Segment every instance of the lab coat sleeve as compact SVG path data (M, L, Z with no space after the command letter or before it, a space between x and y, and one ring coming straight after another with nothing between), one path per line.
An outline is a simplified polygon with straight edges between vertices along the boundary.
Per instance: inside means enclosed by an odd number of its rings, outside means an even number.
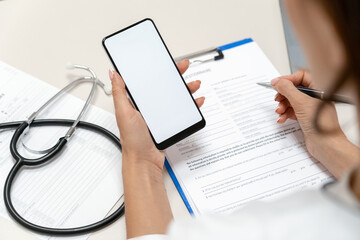
M262 221L250 215L245 214L241 217L235 216L224 216L220 215L216 216L203 216L191 219L178 220L171 223L168 232L169 240L181 240L185 239L190 240L204 240L227 239L236 239L240 238L248 240L256 240L265 239L266 229L263 229L263 225Z
M168 235L158 234L151 234L149 235L145 235L129 239L127 240L168 240L170 239L166 236Z
M263 239L278 240L331 239L344 239L359 240L360 232L360 215L359 213L360 203L356 197L352 195L349 185L349 181L346 178L320 191L309 190L296 193L276 201L266 202L254 202L243 208L230 214L210 215L202 215L195 218L189 218L179 219L172 221L168 230L167 235L151 235L135 238L135 240L151 240L155 239L164 240L207 240L230 239L263 240Z
M360 203L355 197L351 198L350 190L343 192L339 188L335 188L330 197L325 191L311 191L311 190L295 193L277 201L265 202L255 202L231 214L209 215L202 215L195 218L187 219L179 219L171 223L168 232L169 240L207 240L230 239L262 240L266 239L273 240L286 240L290 239L294 240L315 239L348 239L359 240L360 232L360 216L359 211Z

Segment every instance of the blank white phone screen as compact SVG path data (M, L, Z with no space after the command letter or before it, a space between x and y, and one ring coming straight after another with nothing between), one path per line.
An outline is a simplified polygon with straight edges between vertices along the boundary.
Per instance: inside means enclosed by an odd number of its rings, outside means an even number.
M127 87L156 142L160 143L169 138L202 120L201 115L186 87L162 41L150 19L145 21L110 37L105 40L105 45L112 59L124 80Z

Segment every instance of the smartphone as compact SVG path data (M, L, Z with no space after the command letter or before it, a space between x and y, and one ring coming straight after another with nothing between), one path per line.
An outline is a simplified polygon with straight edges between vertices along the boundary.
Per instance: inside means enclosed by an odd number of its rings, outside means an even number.
M151 19L145 19L126 28L112 34L103 39L103 45L108 55L116 70L122 77L125 83L127 92L134 106L141 114L147 125L154 143L160 151L178 142L205 127L206 122L177 67L157 28Z

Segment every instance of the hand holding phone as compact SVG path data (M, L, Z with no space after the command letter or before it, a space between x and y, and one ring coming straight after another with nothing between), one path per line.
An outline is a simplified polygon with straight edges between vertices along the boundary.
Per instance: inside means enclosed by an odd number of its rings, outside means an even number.
M205 120L203 117L173 60L154 24L150 19L146 19L131 26L113 34L107 37L103 40L103 44L108 54L116 69L121 75L126 85L127 92L134 105L140 112L146 123L156 147L161 150L170 146L199 130L205 126Z
M155 147L146 124L140 113L132 105L129 101L125 88L125 85L119 74L111 71L109 74L112 81L113 98L115 107L115 112L119 130L120 130L120 138L123 145L123 153L124 159L130 156L131 161L136 164L143 164L147 161L161 169L163 168L164 160L164 154ZM200 88L200 82L196 81L188 83L188 87L193 94ZM188 61L183 61L177 64L179 71L183 74L188 67L189 63ZM195 99L199 108L204 102L204 97ZM139 160L139 163L134 162Z

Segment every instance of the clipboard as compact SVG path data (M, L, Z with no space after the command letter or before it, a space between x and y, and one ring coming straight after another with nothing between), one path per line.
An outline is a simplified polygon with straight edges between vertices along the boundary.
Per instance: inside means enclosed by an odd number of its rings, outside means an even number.
M231 43L214 48L210 48L197 52L183 56L173 59L177 62L187 59L189 59L191 64L201 64L212 61L220 61L226 57L226 50L230 49L253 42L253 38L247 38L242 40ZM190 205L190 204L177 178L168 161L165 156L165 160L164 164L180 195L182 199L190 214L194 217L194 212ZM204 58L200 57L205 55L211 55Z

